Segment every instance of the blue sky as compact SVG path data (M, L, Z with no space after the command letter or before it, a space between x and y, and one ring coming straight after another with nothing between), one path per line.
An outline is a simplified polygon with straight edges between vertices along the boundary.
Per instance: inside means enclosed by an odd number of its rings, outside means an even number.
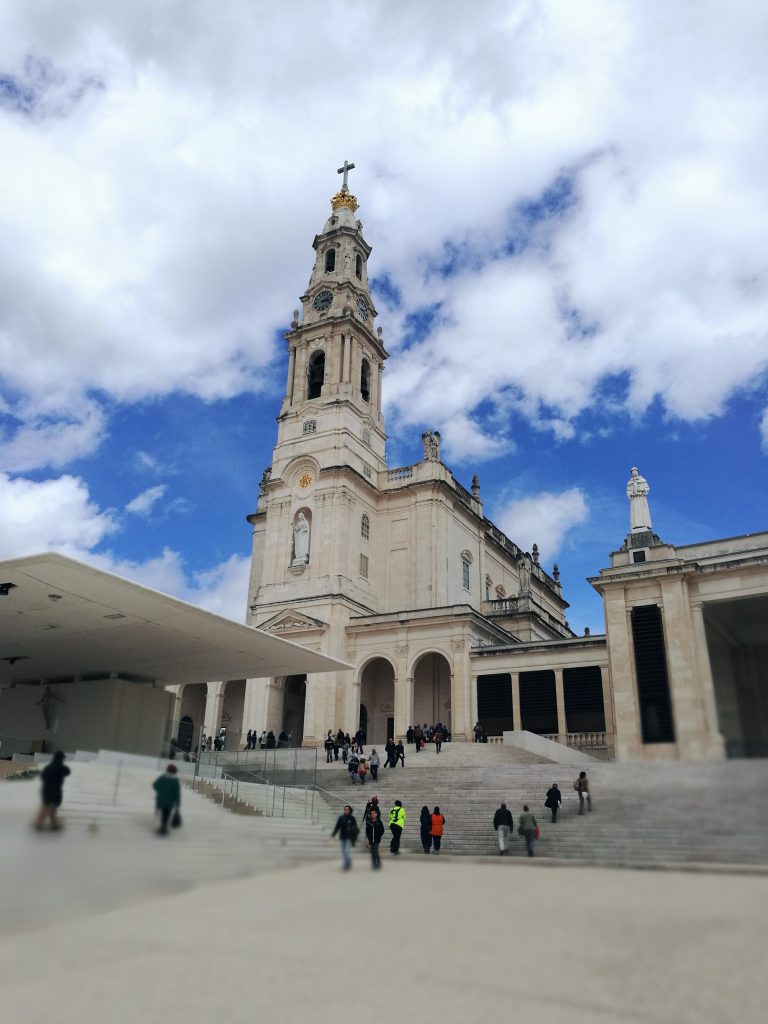
M768 318L768 150L764 128L766 13L757 2L726 12L717 4L488 2L479 12L459 3L291 5L291 17L266 2L91 4L34 0L0 14L0 396L0 558L54 547L240 619L244 613L251 512L262 470L270 461L286 366L282 334L311 273L312 239L324 222L343 159L357 163L350 180L370 244L374 297L390 358L383 382L391 466L419 460L423 428L442 431L445 459L464 486L478 473L486 512L522 547L538 542L546 568L559 563L573 629L602 629L601 603L584 579L604 567L629 528L625 484L633 464L649 479L654 529L678 544L766 529Z

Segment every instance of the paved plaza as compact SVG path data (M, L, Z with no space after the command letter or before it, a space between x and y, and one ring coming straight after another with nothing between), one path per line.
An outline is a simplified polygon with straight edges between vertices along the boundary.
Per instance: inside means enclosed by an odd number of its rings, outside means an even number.
M173 864L182 844L158 839L144 848L157 865L155 885L113 895L113 909L106 909L105 887L121 888L119 874L102 873L91 900L87 884L54 916L56 878L72 870L66 843L83 841L74 830L58 836L34 836L36 856L3 863L3 893L23 892L32 915L0 935L0 980L5 1018L33 1024L54 1019L60 1024L97 1020L120 1022L223 1019L229 1022L426 1018L444 1022L525 1018L545 1024L567 1022L755 1022L764 1020L768 877L559 867L537 863L403 856L373 874L363 850L356 851L353 871L342 874L337 857L290 868L272 868L246 877L195 885L187 877L173 890ZM223 866L231 855L243 870L244 835L224 830L219 855ZM116 857L121 839L107 828L93 840L102 858ZM151 861L143 859L143 873L152 875ZM47 922L45 899L53 899L51 914Z

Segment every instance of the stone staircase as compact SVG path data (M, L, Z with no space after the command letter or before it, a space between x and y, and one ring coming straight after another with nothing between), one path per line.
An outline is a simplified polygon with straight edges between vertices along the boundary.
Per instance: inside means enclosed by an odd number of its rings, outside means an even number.
M677 763L636 764L596 762L588 769L594 812L578 816L578 799L571 785L579 769L553 764L519 749L501 745L446 744L438 756L433 747L416 754L406 752L406 767L380 769L378 784L368 778L365 787L351 785L346 767L341 762L318 766L318 784L341 804L348 801L361 813L368 798L376 792L387 811L397 797L409 812L402 848L420 852L419 816L422 805L439 805L447 820L442 850L447 854L499 855L491 818L503 799L516 821L525 801L537 817L542 835L536 849L537 857L602 865L645 866L703 864L768 866L768 760L749 760L691 764ZM563 805L554 825L543 805L547 788L556 781L563 793ZM525 856L523 841L513 832L511 856Z

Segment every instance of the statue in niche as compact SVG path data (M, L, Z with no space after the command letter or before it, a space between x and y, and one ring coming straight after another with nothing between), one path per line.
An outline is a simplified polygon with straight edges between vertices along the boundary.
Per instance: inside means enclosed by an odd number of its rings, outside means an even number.
M440 457L440 433L437 431L427 431L422 434L422 438L424 453L424 461L439 461Z
M291 565L303 565L309 563L310 529L310 525L304 513L300 511L296 517L293 529L294 557Z
M52 692L49 686L45 686L41 699L35 705L40 707L44 720L46 730L50 730L54 729L57 723L58 719L56 703L66 703L66 701Z
M269 482L271 478L272 472L272 466L267 466L264 470L260 483L260 487L263 489Z
M652 526L650 511L647 496L650 490L649 484L639 473L637 467L632 467L630 479L627 483L627 495L630 501L630 522L631 532L650 531Z

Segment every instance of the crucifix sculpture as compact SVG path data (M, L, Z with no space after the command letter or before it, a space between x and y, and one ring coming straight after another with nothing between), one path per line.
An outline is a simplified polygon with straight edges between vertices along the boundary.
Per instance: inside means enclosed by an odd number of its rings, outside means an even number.
M350 170L355 168L355 164L345 160L343 166L337 169L337 174L343 174L343 182L341 191L345 192L348 191L348 173Z

